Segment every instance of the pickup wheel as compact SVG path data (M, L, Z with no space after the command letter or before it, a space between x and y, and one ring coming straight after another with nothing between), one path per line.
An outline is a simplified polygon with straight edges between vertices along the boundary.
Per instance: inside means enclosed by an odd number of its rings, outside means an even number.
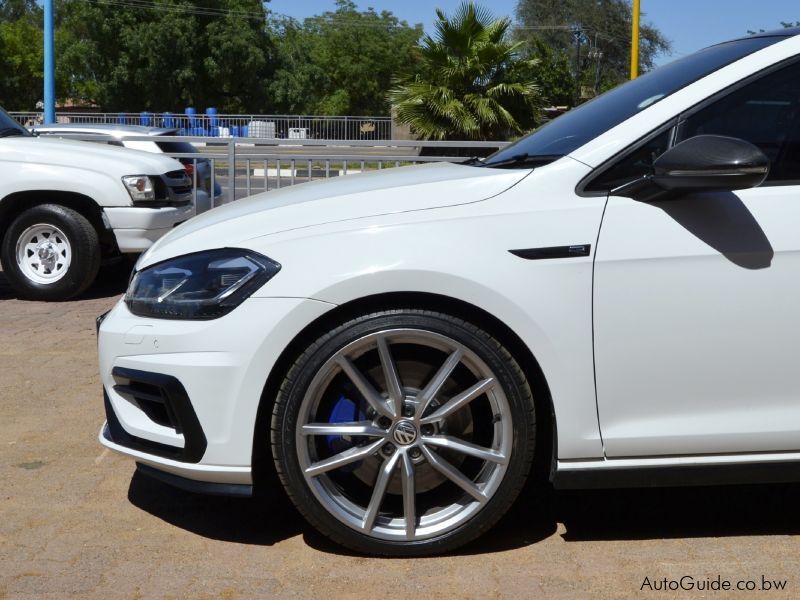
M96 277L100 264L100 246L97 232L84 216L72 209L57 204L42 204L26 210L12 222L3 239L1 255L3 270L11 285L21 297L34 300L63 300L73 297L87 288Z

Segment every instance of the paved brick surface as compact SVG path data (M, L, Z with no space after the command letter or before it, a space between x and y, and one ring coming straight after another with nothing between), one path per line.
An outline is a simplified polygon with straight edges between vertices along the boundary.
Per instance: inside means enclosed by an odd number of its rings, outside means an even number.
M557 493L544 489L523 499L490 534L453 556L425 559L390 560L355 557L329 544L305 525L278 492L268 499L238 500L191 495L134 474L133 462L103 450L96 439L103 418L95 352L94 317L112 306L124 289L126 273L109 271L83 298L62 304L17 301L0 272L0 579L0 598L83 598L424 597L436 598L535 597L725 597L729 594L695 590L668 594L641 589L646 577L654 588L662 578L753 580L760 586L762 577L788 580L786 593L764 592L762 598L800 595L800 485Z

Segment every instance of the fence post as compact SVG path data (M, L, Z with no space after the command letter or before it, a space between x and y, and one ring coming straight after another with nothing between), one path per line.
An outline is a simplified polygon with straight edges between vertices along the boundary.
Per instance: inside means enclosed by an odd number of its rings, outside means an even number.
M228 138L227 142L228 146L228 202L234 202L235 198L235 186L236 188L235 179L235 144L233 138Z

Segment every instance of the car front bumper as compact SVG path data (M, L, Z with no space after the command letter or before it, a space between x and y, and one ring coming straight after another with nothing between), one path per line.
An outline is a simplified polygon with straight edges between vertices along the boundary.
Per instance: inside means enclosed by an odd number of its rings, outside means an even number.
M252 484L251 464L255 436L260 435L267 444L269 432L255 432L256 417L267 377L283 351L305 326L332 308L332 304L301 298L250 298L228 315L210 321L185 321L142 318L131 314L122 300L100 323L98 337L100 372L104 390L107 420L100 432L99 441L107 447L134 458L137 462L188 480L227 484Z

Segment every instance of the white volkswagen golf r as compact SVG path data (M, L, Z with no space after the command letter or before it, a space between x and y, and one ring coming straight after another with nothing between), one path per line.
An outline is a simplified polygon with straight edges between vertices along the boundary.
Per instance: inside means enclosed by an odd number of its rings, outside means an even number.
M402 168L271 191L201 215L169 233L141 257L126 295L99 325L99 353L107 416L99 441L135 459L145 473L198 491L249 494L272 463L297 509L323 534L357 551L393 556L447 551L483 533L506 511L529 476L535 453L546 461L556 487L676 484L800 479L800 30L792 29L722 43L671 63L573 110L483 161Z

